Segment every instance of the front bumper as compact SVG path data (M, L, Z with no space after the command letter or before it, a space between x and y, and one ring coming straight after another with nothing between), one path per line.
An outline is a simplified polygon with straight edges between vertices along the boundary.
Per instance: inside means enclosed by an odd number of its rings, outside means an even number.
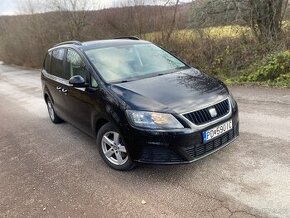
M128 126L124 135L126 135L125 139L127 147L132 159L137 162L155 164L172 164L191 163L209 155L223 148L235 140L239 135L239 124L238 109L232 113L231 116L205 128L194 132L186 130L177 132L167 132L149 131L139 130L132 127ZM225 122L232 119L233 125L233 129L208 142L203 143L202 132Z

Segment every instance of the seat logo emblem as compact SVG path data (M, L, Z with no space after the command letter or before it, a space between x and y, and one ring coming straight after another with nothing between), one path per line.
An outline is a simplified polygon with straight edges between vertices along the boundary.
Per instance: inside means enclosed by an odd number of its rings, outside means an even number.
M215 108L211 108L208 110L212 118L216 117L217 116L217 112Z

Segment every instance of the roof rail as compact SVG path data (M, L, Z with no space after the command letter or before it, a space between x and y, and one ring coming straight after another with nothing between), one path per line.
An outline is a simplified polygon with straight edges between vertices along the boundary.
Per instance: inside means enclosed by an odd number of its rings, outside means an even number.
M117 37L113 39L124 39L137 40L141 40L137 37L135 36L125 36L121 37Z
M74 41L67 41L56 44L54 47L62 45L70 44L81 45L82 45L80 41L72 40Z

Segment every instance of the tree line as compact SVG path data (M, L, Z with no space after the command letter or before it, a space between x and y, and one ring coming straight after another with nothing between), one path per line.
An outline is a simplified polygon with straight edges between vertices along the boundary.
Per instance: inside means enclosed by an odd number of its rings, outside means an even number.
M44 13L38 13L33 6L33 0L27 0L26 9L28 15L8 16L0 16L0 59L8 64L14 64L32 67L41 67L45 52L56 43L69 40L77 40L84 41L132 35L152 41L164 47L179 56L193 66L220 77L230 77L238 75L247 70L247 67L254 65L260 60L273 53L288 50L290 46L289 35L290 29L288 0L197 0L184 4L178 0L165 0L159 4L145 5L149 1L139 0L128 0L117 7L98 10L89 10L88 0L81 1L75 0L50 0L46 1L51 10ZM241 30L243 26L250 30L251 34L240 34L234 37L225 36L215 37L208 33L209 28L225 25L237 25Z
M78 3L86 1L69 0L64 4L54 2L55 11L43 13L36 13L31 5L26 9L31 13L26 15L10 16L4 16L0 17L0 59L9 64L11 63L19 65L37 67L41 66L43 56L47 49L59 42L70 40L78 40L83 41L99 39L106 39L121 36L127 36L132 35L144 38L145 34L158 31L162 34L162 40L168 40L175 29L183 29L187 27L188 16L190 8L189 4L185 5L173 4L167 5L151 6L140 4L135 4L128 6L92 11L87 9L85 5Z

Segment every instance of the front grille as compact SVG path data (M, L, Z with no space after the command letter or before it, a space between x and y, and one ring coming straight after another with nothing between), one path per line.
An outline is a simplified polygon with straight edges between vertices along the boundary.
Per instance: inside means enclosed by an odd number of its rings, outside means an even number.
M139 161L144 162L157 163L176 162L182 162L185 160L183 159L173 151L166 147L158 146L153 145L155 146L147 146L143 148L141 156Z
M184 150L194 159L196 159L205 155L221 147L235 138L235 135L237 135L237 132L233 129L218 138L214 139L214 140L204 144L199 145L195 145L194 147Z
M184 113L184 117L185 117L193 123L197 125L205 124L214 120L222 117L229 113L230 109L230 107L229 100L227 99L219 103L209 107L196 111L185 114ZM215 108L217 115L214 117L212 117L209 111L210 108Z

